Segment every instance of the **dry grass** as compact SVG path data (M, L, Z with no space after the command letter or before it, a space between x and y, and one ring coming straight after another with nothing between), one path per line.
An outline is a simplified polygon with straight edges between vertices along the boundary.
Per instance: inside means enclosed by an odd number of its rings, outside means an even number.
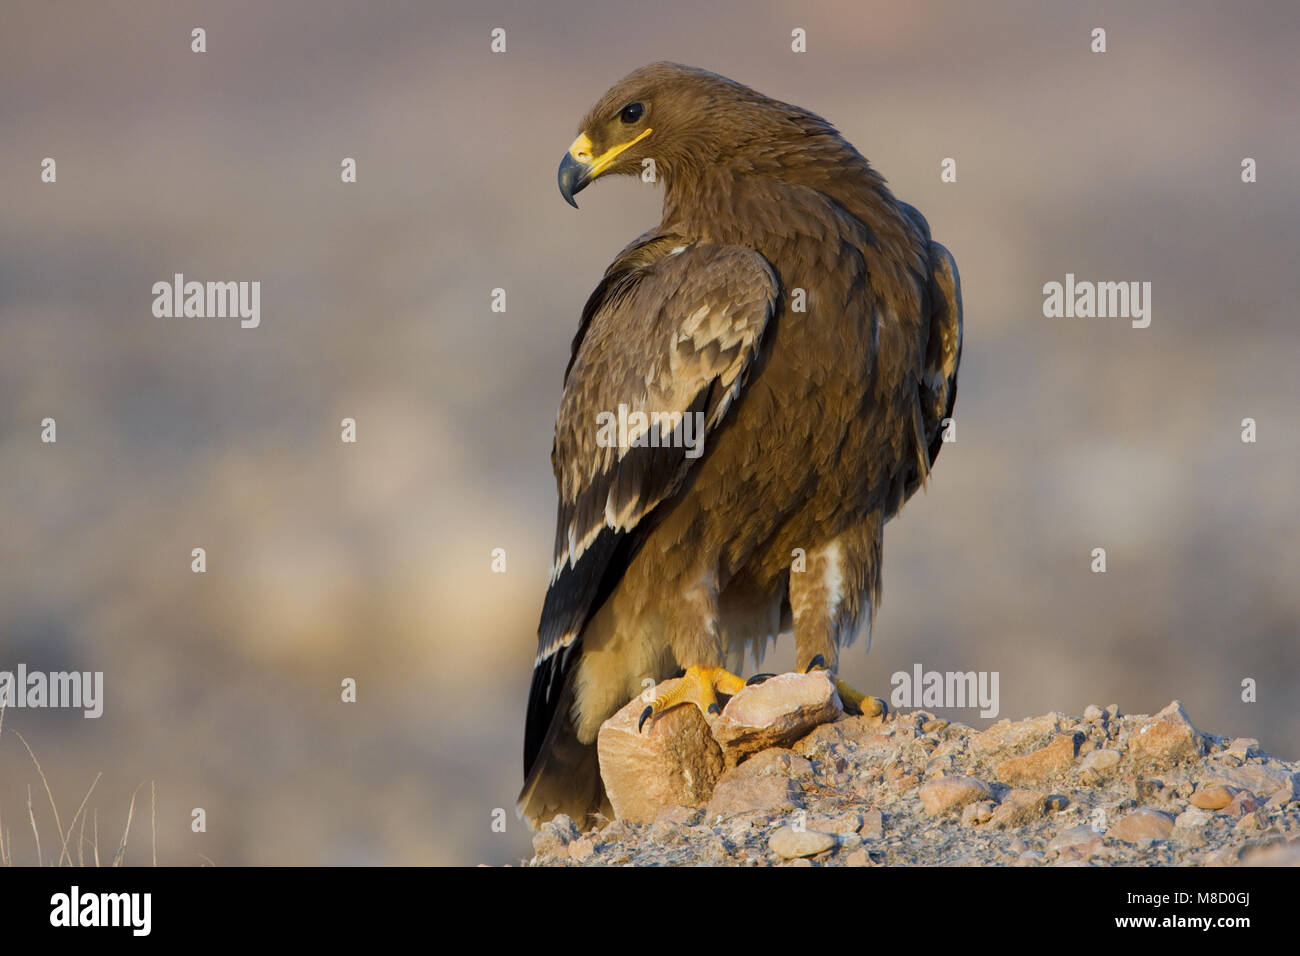
M23 744L41 782L48 800L58 838L58 855L56 860L51 853L52 866L87 866L86 849L90 851L90 865L101 866L97 808L88 815L87 805L103 773L97 773L69 824L65 830L52 790L32 747L24 736L16 730L11 733ZM118 867L124 864L134 815L136 798L143 781L132 794L122 835L108 865ZM45 866L45 858L30 785L28 785L26 806L28 823L32 834L35 865ZM15 866L13 834L4 826L4 816L0 813L0 866ZM157 867L156 825L157 793L153 780L149 782L151 790L150 820L152 843L152 864ZM0 743L3 739L5 707L0 704ZM89 815L93 820L90 838L86 837L86 822Z

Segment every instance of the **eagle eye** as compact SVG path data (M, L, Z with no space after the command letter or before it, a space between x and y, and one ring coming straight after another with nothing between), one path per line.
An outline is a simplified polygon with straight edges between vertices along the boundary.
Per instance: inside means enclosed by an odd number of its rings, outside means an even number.
M644 105L638 102L626 105L620 112L619 115L621 122L627 125L631 125L639 121L644 112Z

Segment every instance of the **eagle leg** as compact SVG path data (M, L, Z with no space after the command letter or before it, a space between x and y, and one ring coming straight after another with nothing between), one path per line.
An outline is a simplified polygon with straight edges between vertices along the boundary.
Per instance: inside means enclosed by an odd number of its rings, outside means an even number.
M869 717L883 717L888 711L888 706L883 699L862 693L846 682L836 678L835 683L836 690L845 708L846 713L859 714ZM808 670L819 669L826 669L819 654L810 665Z
M638 733L650 717L656 717L671 708L683 703L694 702L705 715L718 715L721 710L717 700L718 693L733 697L745 684L744 680L722 668L692 667L687 668L684 676L671 690L655 698L643 711L638 722Z
M889 711L887 705L883 699L861 693L844 681L835 679L836 689L848 713L859 714L871 717L881 717ZM810 662L804 673L828 669L823 655L817 654ZM747 686L759 684L777 675L769 673L760 673L754 675L745 682Z
M815 669L826 669L824 656L818 653L810 662L803 673L808 673ZM774 673L758 673L750 677L745 683L748 686L760 684L776 676Z
M859 692L845 681L836 679L835 683L837 692L845 706L846 712L861 714L870 717L883 717L888 711L888 706L883 699Z

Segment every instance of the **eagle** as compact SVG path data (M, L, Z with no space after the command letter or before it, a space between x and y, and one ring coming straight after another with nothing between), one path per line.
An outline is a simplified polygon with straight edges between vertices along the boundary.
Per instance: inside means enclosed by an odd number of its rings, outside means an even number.
M566 370L551 456L559 494L556 535L527 707L519 814L535 828L561 812L581 823L610 810L599 777L595 740L601 723L655 683L680 674L674 693L649 699L642 722L684 702L716 714L719 695L733 695L747 682L737 675L749 651L759 663L768 642L793 629L797 669L837 670L839 649L869 630L881 596L882 527L928 478L953 412L962 342L962 311L957 267L918 210L896 198L865 158L824 118L706 70L664 62L641 67L614 85L587 114L557 173L566 202L600 176L630 173L663 185L663 220L616 255L584 306ZM877 713L884 703L836 682L846 707Z

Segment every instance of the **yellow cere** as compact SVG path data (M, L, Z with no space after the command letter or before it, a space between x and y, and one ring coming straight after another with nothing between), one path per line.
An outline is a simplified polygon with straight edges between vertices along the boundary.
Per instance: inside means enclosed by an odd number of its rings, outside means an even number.
M653 132L652 128L647 128L630 141L611 148L597 158L592 158L593 145L589 137L584 133L577 137L569 149L569 154L577 161L589 167L589 177L594 178L615 161L617 157L629 148L648 136Z

